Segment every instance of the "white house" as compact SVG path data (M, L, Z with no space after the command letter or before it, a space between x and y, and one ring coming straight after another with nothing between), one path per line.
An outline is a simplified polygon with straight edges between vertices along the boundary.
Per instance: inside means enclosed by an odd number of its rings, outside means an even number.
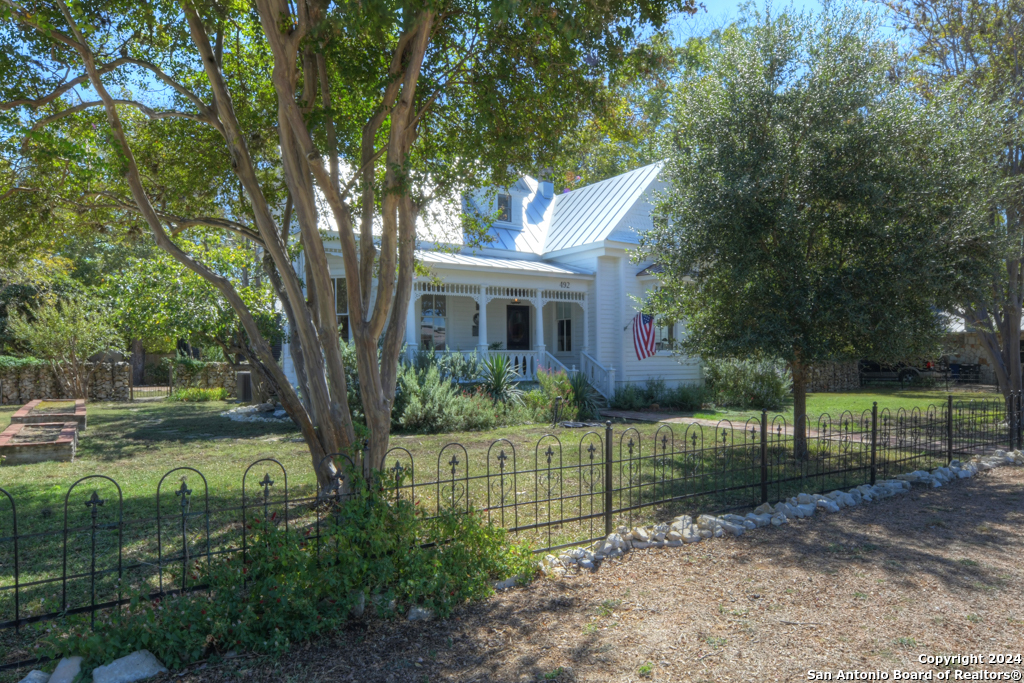
M417 259L429 268L433 276L415 280L406 326L406 341L410 354L427 347L442 352L502 353L508 355L525 379L533 379L540 368L583 370L600 393L609 397L620 383L663 379L669 386L700 381L700 367L696 359L680 359L667 349L679 331L677 324L660 325L656 331L658 353L639 361L633 347L632 321L638 310L634 299L659 284L654 268L631 263L630 251L638 245L638 235L651 227L652 193L661 188L659 163L556 196L551 183L524 177L505 192L487 196L496 206L476 206L483 196L467 200L464 209L501 215L488 232L494 240L482 248L457 247L439 251L424 249L417 252ZM337 287L344 287L344 272L338 240L324 242ZM346 296L337 296L339 324L347 335ZM286 372L292 373L290 355L283 352Z

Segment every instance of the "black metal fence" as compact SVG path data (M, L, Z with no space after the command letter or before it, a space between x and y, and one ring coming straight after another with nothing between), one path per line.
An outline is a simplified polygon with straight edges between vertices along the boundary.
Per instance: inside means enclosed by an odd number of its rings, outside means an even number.
M854 487L907 472L947 464L951 459L1022 443L1021 398L955 402L950 400L923 410L873 410L814 418L794 427L780 417L754 419L741 423L662 425L649 434L632 425L574 434L568 446L558 435L545 435L526 453L508 439L495 440L484 452L472 453L460 443L446 444L435 457L416 457L403 447L390 449L385 466L402 482L395 493L421 506L427 518L449 510L480 510L491 523L505 528L540 552L602 539L619 524L668 519L683 512L723 512L803 493ZM154 513L142 519L128 515L121 487L113 478L93 474L70 485L56 514L37 499L29 501L33 515L21 519L14 496L0 487L0 632L73 614L91 614L128 602L126 596L147 591L152 598L203 588L194 564L248 549L247 522L255 515L285 526L305 528L319 553L326 500L340 496L339 480L315 496L291 497L285 466L267 457L251 464L242 473L239 505L212 509L206 477L191 466L172 469L161 478L153 495ZM0 659L0 669L24 664Z

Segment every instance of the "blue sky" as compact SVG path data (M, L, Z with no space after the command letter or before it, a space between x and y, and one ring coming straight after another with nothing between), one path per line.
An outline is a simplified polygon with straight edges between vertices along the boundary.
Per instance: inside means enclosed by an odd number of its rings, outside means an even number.
M739 16L741 6L749 0L696 0L703 3L705 9L701 10L692 18L680 19L673 23L679 37L684 38L692 34L704 34L713 29L727 25ZM790 8L798 11L817 12L821 6L820 0L776 0L770 4L775 12ZM868 11L876 11L884 15L884 6L870 0L848 0L853 5ZM763 13L766 6L766 0L755 0L755 7Z

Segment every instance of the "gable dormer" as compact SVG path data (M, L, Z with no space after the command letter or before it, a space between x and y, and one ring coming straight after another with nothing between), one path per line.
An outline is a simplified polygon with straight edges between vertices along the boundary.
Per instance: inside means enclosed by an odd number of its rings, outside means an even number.
M498 215L486 233L493 240L484 246L488 249L534 254L541 254L546 228L550 220L554 204L553 185L548 181L539 181L526 175L512 186L495 191L480 190L466 199L466 208L480 216Z

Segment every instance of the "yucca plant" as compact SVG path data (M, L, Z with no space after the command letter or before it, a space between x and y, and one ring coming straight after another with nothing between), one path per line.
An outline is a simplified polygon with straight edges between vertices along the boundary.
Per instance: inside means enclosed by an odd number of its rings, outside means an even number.
M571 402L576 407L578 418L595 417L598 413L598 405L600 396L584 373L577 371L569 373L569 380L571 388Z
M523 393L516 383L519 374L508 357L502 354L491 354L483 361L480 376L480 384L483 389L495 402L523 404Z

